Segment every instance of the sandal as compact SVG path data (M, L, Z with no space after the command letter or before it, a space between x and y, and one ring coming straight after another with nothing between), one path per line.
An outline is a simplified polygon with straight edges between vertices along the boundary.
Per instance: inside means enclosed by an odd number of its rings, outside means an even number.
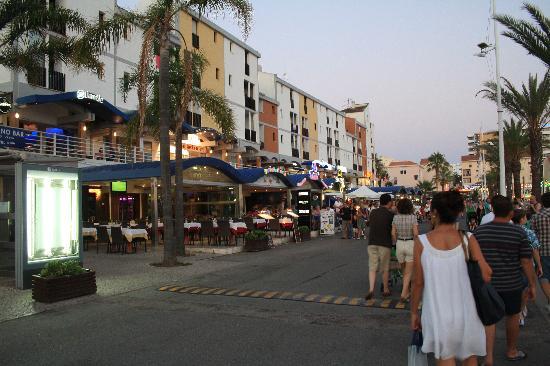
M382 294L383 297L387 297L391 296L391 291L387 290L389 291L384 291Z
M506 356L506 360L509 361L519 361L524 360L527 356L527 354L525 352L521 351L518 350L517 355L514 357L512 357Z
M374 297L374 293L372 292L370 292L365 296L365 300L369 300L373 298Z
M405 298L401 297L400 299L400 303L405 303L403 304L409 303L409 298Z

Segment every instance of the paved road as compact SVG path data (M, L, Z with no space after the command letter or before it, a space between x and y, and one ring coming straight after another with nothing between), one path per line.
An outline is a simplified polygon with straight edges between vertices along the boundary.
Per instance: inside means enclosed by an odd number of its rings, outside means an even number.
M110 297L97 297L86 303L65 307L0 324L0 364L8 365L251 365L406 365L406 349L409 339L408 312L404 310L369 308L362 306L334 305L297 301L216 295L198 295L157 290L160 286L170 284L203 288L239 289L353 297L364 297L366 286L367 257L365 242L332 238L300 244L291 244L262 253L247 253L210 259L222 269L199 275ZM522 346L531 359L523 365L548 365L547 349L550 344L548 325L536 307L532 307L527 326L522 332ZM498 342L500 361L504 342L501 329Z

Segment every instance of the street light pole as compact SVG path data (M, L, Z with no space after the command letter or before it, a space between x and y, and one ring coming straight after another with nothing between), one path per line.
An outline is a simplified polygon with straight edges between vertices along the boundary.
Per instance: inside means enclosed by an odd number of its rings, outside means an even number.
M501 84L500 71L499 48L499 38L497 22L495 19L496 13L496 1L492 0L492 9L494 25L494 29L495 43L494 47L496 63L496 89L498 130L499 150L499 190L501 195L506 195L505 172L504 143L502 113L503 113L501 99Z

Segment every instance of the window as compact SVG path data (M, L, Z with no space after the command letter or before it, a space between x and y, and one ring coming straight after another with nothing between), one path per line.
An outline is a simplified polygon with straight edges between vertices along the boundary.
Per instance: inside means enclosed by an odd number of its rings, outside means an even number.
M213 38L215 44L217 41L217 33L215 30L213 33Z
M280 142L283 143L283 136L281 133L280 138Z
M314 130L317 131L317 123L314 123Z
M216 68L215 71L215 76L218 81L219 79L219 68Z
M418 175L414 175L414 180L418 180Z
M271 106L272 110L272 114L275 114L276 112L276 110L275 106Z
M192 46L195 48L199 48L199 37L197 32L198 24L197 20L196 19L192 19Z
M232 52L232 48L233 44L231 41L229 47L230 52Z
M276 135L274 131L272 134L272 140L275 141L276 141Z
M98 20L99 24L102 24L104 22L105 14L106 13L102 13L104 12L99 11L99 16Z
M232 76L230 73L228 77L228 83L230 87L232 84Z
M338 119L336 119L336 128L338 128Z
M330 122L328 115L326 118L326 121L327 125L331 123Z

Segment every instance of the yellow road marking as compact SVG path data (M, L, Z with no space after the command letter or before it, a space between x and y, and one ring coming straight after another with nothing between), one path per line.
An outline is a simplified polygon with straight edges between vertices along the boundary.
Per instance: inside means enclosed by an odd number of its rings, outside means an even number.
M259 297L267 292L268 291L257 291L253 293L249 296L252 297Z
M293 296L292 297L293 300L299 300L303 298L303 297L307 295L306 293L300 292L302 293L298 293Z
M314 300L316 298L320 296L316 294L311 295L307 296L304 300L309 302Z
M179 286L174 286L176 287L172 287L168 290L171 292L175 292L185 287Z
M350 298L349 305L358 305L359 303L362 299L360 298L352 298L351 300Z
M333 304L342 304L344 300L345 301L348 298L346 297L343 296L339 297L335 300L334 300Z
M234 295L240 291L242 290L232 290L228 292L224 295L230 296Z
M215 295L219 295L225 293L227 291L229 291L229 289L221 289L219 290L214 292L213 294Z
M192 294L197 294L201 292L210 289L208 288L202 287L204 288L199 288L190 292Z
M328 295L329 296L325 296L321 298L318 302L321 303L326 303L330 301L330 300L334 298L334 296Z
M384 308L388 308L392 300L390 299L386 299L381 302L380 307Z
M205 295L210 294L215 291L217 290L221 290L218 288L212 288L208 289L209 290L203 292L202 295Z
M168 285L170 286L164 286L160 288L159 287L159 291L165 291L170 288L175 287L172 285Z
M253 290L247 290L245 291L244 291L238 294L239 297L244 297L252 293L253 292L255 291Z
M286 298L290 297L291 294L292 296L293 292L282 292L284 293L280 293L282 294L277 297L280 299Z
M184 293L189 293L189 292L199 288L200 287L194 286L190 286L192 287L187 287L179 288L181 289L177 292Z
M262 297L266 299L270 299L273 298L276 294L280 293L277 291L271 291L273 292L269 292Z

